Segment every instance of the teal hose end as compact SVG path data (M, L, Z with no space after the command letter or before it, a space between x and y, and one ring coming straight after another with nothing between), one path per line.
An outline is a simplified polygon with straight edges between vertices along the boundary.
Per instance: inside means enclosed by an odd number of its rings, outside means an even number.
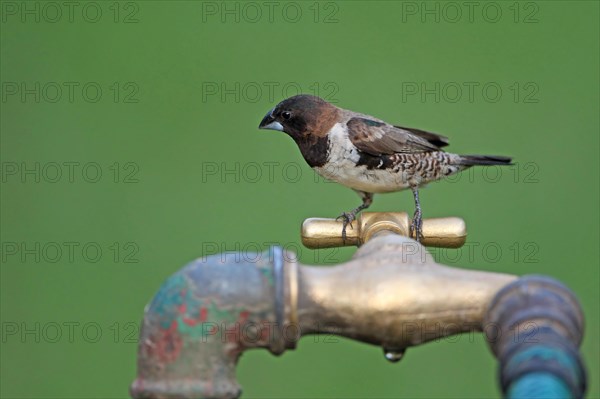
M505 286L496 296L490 305L484 321L484 331L489 345L499 362L499 384L506 398L517 399L542 399L567 398L580 399L584 397L587 385L586 369L579 348L583 337L584 327L584 319L581 307L574 293L561 283L547 276L525 276Z
M533 372L525 375L512 383L508 389L506 395L506 399L566 399L573 398L571 390L567 384L563 380L552 374L541 372Z

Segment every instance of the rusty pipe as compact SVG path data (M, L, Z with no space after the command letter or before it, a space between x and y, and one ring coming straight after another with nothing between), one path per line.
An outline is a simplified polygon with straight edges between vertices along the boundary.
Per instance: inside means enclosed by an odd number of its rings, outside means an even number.
M287 348L293 348L295 340L285 341L281 334L289 319L286 315L284 291L289 285L283 278L285 256L280 248L275 247L265 253L253 254L225 253L195 260L167 279L145 310L141 330L138 351L138 376L129 389L133 398L236 398L242 392L235 378L235 366L241 353L247 349L257 347L267 348L274 354L280 354ZM288 271L295 266L286 264Z
M391 355L387 359L396 360L405 348L460 332L482 330L485 311L495 294L516 277L503 274L458 269L436 264L426 249L413 240L393 234L375 237L360 248L350 262L331 267L304 266L296 263L294 255L275 248L261 254L222 254L196 260L169 278L145 310L138 351L138 375L130 390L133 398L237 398L242 392L235 378L235 365L244 349L265 348L277 355L294 348L301 335L327 332L381 346Z

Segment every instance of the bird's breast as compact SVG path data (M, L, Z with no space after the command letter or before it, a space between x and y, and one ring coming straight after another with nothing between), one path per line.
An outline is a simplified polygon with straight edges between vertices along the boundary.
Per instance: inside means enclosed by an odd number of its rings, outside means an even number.
M361 164L365 155L356 148L349 139L346 126L342 124L335 124L329 134L329 139L327 155L327 162L323 165L313 168L316 172L328 180L332 180L356 190L374 193L394 192L410 187L404 174L394 169L390 163L381 158L377 165L371 165Z

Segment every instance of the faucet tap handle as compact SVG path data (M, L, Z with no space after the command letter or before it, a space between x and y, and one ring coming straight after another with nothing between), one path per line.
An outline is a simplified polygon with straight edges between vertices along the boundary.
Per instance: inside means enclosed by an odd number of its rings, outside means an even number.
M346 229L347 236L345 242L341 235L343 223L335 219L319 218L309 218L302 223L301 236L304 246L312 249L351 246L360 246L374 237L383 233L394 233L409 237L410 218L406 212L363 212ZM456 217L446 217L444 218L435 218L423 219L423 233L422 244L426 246L449 248L458 248L465 244L467 235L466 225L463 219Z

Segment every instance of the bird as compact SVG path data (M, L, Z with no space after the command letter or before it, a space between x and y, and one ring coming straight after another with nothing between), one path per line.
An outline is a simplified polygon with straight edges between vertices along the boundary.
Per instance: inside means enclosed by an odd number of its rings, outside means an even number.
M325 179L332 180L352 189L361 197L362 203L351 211L343 212L338 218L343 220L342 239L346 241L346 228L355 220L358 213L370 207L373 202L374 194L395 192L410 189L413 194L415 209L409 228L409 236L420 242L422 238L422 210L419 198L419 188L430 182L437 181L476 165L511 165L512 157L489 155L460 155L443 151L449 142L447 137L423 130L390 124L378 118L338 107L317 96L306 94L299 94L281 101L264 116L259 125L259 129L268 129L284 132L294 140L307 164Z

